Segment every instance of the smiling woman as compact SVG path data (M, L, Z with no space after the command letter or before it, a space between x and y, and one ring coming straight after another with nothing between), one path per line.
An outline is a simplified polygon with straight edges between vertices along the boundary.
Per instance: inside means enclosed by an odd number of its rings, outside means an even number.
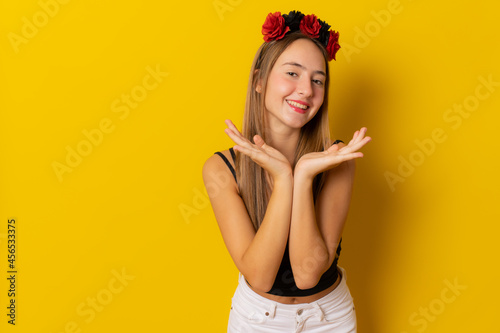
M339 140L332 142L329 130L328 111L329 64L339 48L338 34L315 16L293 11L288 14L270 13L263 26L264 42L256 53L251 69L242 132L228 119L225 132L236 144L228 150L219 152L208 158L203 167L203 179L225 244L240 273L239 283L232 300L227 332L356 332L356 311L348 288L345 270L337 265L342 234L351 198L355 159L364 156L359 150L372 139L366 136L366 127L355 132L351 141L346 145ZM219 186L213 186L216 176L224 172L231 181Z
M276 122L282 122L285 126L298 129L302 127L312 119L320 109L323 103L325 92L324 81L326 80L324 54L310 39L300 38L291 43L278 58L269 75L266 87L265 107L268 112L263 113L270 128L282 127ZM258 82L256 87L260 92L262 84ZM290 107L294 112L290 113Z

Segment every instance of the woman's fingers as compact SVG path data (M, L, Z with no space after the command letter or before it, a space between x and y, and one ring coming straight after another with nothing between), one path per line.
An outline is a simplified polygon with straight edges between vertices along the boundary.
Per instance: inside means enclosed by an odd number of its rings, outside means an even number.
M271 157L276 157L276 150L272 147L266 144L265 142L260 135L256 134L257 135L254 135L253 139L259 151Z
M358 130L354 133L353 137L348 144L349 145L355 142L357 135L358 137L359 132Z
M343 162L357 158L361 158L365 155L361 152L348 152L350 153L345 153L333 155L328 163L329 167L330 168L339 164Z
M342 162L353 159L358 158L360 158L364 156L362 152L354 152L356 153L351 153L343 155L342 154L341 161Z
M239 131L233 123L228 119L224 122L229 126L224 131L235 143L241 146L251 147L253 144L246 139Z
M251 158L255 162L265 169L273 174L281 173L289 164L285 157L278 151L272 147L266 144L263 138L259 134L254 135L252 139L248 139L242 135L230 119L226 119L225 122L228 128L224 129L225 132L235 143L234 149Z
M228 118L225 122L229 129L232 130L237 137L243 140L247 140L246 139L232 122Z
M227 119L226 118L225 122L228 127L237 137L241 138L243 137L239 131L236 127L232 122L231 120Z
M238 131L236 127L230 119L225 119L225 122L228 127L236 131Z
M263 139L258 135L256 135L258 134L254 135L253 139L256 145L259 145L257 146L262 147L265 143Z
M223 131L237 144L245 145L244 144L244 140L243 140L237 136L233 130L229 128L227 128Z
M254 137L254 141L257 146L262 150L269 155L273 155L278 151L272 147L266 144L266 143L262 138L260 135L256 134Z
M258 134L253 137L254 144L243 136L232 122L231 120L227 119L225 121L228 127L224 131L236 144L234 147L235 150L239 151L253 159L261 159L265 157L260 154L265 154L264 150L268 150L270 147L266 146L264 141Z
M233 147L236 150L247 156L260 165L265 157L262 152L259 149L251 148L244 147L244 146L237 145Z
M340 150L339 145L340 144L334 144L329 147L328 148L325 152L327 154L331 153L335 151L335 152Z
M359 149L362 145L366 144L369 140L368 141L364 140L369 137L365 137L365 136L367 129L366 127L362 127L362 128L354 133L353 138L349 143L349 144L341 149L341 150L345 150L352 151L352 147L358 147L355 149ZM364 142L360 147L359 143Z
M359 152L360 149L369 142L371 141L371 137L365 136L367 129L366 127L362 127L362 128L354 133L353 138L349 143L349 144L345 146L338 150L335 155L343 161L349 160L355 158L364 157L363 153Z
M366 131L366 127L365 129L364 127L359 130L356 130L354 134L353 133L353 137L348 144L349 145L357 143L363 136Z
M345 154L351 153L355 152L360 149L366 144L371 141L371 137L365 137L358 142L351 144L342 148L339 152Z
M251 153L251 149L237 144L238 145L233 146L234 150L241 152L246 155L250 155Z
M352 143L355 144L359 142L363 139L365 134L366 134L367 129L366 127L362 127L360 130L356 131L353 137Z

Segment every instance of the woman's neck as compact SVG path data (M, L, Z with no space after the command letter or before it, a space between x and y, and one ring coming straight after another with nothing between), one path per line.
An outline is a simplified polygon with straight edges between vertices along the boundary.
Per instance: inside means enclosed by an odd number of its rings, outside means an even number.
M294 161L296 148L300 134L300 129L295 129L289 128L286 131L273 129L271 128L266 134L266 143L270 146L276 149L282 153L288 160L292 166Z

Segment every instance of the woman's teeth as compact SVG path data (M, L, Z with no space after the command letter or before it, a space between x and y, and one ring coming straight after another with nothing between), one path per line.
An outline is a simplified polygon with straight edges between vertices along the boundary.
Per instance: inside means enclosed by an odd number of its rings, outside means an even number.
M293 106L300 108L304 110L308 109L308 106L295 102L291 101L287 101L287 103Z

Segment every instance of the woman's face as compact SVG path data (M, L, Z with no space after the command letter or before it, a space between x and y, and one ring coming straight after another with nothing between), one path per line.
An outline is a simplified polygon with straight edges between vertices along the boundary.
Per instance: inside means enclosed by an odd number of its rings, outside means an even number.
M265 97L266 116L271 126L282 124L294 128L300 128L313 118L323 103L325 91L326 70L325 61L322 53L316 45L311 41L307 39L298 39L288 46L286 50L280 55L270 73L268 79Z

